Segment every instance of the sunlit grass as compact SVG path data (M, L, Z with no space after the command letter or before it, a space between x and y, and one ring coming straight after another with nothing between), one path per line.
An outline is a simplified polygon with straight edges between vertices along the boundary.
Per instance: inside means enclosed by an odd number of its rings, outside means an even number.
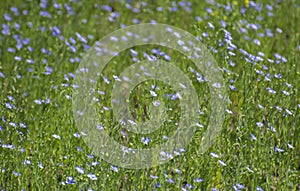
M299 26L300 4L296 0L286 1L260 1L256 3L247 1L221 1L213 3L195 1L175 3L168 1L150 1L146 3L134 1L132 3L107 1L62 1L42 3L16 0L2 2L0 9L1 32L0 37L0 166L0 188L6 190L182 190L299 190L300 168L300 132L299 128L300 110L299 88L300 78L299 56L300 52L300 30ZM199 103L202 112L199 123L204 127L197 130L191 142L182 154L164 165L142 170L129 170L113 166L92 153L83 140L84 132L79 132L74 122L71 99L73 91L72 84L76 70L84 54L95 42L116 29L133 24L155 22L178 26L198 37L211 51L223 73L230 102L227 107L226 118L220 135L209 150L202 155L199 151L202 135L207 125L210 112L208 87L195 72L190 72L194 64L179 53L160 46L147 46L133 47L139 54L135 56L128 49L112 60L104 72L112 83L108 84L99 78L99 91L106 92L105 96L100 95L99 113L105 129L119 142L127 146L148 148L162 142L176 130L173 124L166 124L162 129L147 136L134 134L126 131L122 126L112 119L112 113L106 111L103 106L110 107L110 93L114 82L113 75L118 75L123 69L136 61L145 59L143 52L151 55L154 48L166 53L191 80L199 93ZM148 81L134 89L130 100L132 113L140 121L149 119L148 105L152 103L150 90L154 90L168 107L173 107L168 117L175 122L180 119L178 104L179 100L172 101L162 95L175 93L172 88L157 81ZM150 138L150 142L146 144L144 138ZM165 57L155 55L161 59Z

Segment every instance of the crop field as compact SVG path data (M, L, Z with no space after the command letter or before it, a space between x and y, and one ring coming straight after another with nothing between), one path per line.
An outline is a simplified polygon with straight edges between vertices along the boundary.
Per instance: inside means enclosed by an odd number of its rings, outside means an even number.
M187 1L147 0L1 0L0 7L0 190L110 190L114 191L139 190L232 190L239 191L300 190L300 0L193 0Z

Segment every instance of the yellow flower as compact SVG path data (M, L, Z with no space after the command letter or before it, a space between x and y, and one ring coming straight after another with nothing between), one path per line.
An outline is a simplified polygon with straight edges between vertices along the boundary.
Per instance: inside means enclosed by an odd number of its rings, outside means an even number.
M249 0L245 0L245 6L248 7L249 7Z
M236 0L234 0L233 3L234 5L238 5L238 1Z
M213 178L213 185L219 190L221 190L221 186L222 176L221 168L220 170L219 167L214 177Z

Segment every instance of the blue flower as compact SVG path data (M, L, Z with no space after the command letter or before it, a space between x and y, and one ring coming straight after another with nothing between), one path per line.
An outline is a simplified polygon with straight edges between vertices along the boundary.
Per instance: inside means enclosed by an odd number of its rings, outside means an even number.
M43 17L51 18L52 17L50 13L46 11L40 11L40 15Z
M3 27L2 34L4 35L8 35L10 31L9 26L6 24L2 24L2 29Z
M137 19L133 19L132 22L136 24L140 23L141 22Z
M7 21L11 21L12 19L9 14L4 14L4 19Z
M61 31L60 30L57 26L54 26L52 29L52 35L56 37L59 35L60 35Z
M138 55L138 52L133 49L130 49L131 55L135 57L136 56Z
M257 122L256 125L259 127L263 127L265 125L261 122Z
M217 153L212 153L211 151L210 155L215 158L219 158L219 155L215 154Z
M77 32L75 33L77 37L78 39L79 37L79 40L86 44L87 44L87 39L82 36Z
M131 10L135 13L139 13L140 11L140 9L138 8L134 8Z
M61 8L60 4L55 3L53 4L54 8L59 9Z
M146 145L148 145L151 140L149 137L142 137L142 142Z
M96 175L95 174L89 173L87 176L92 180L97 180L98 179Z
M274 150L277 152L281 152L279 153L284 152L284 150L276 146L275 145Z
M221 160L218 160L219 163L223 166L227 166L226 163Z
M13 171L13 174L16 176L20 176L21 174L15 171Z
M257 139L251 132L250 135L252 140L257 140Z
M112 12L112 7L111 7L107 5L103 5L102 7L101 5L101 9L109 12Z
M23 15L27 15L28 14L28 10L23 10L22 13Z
M118 172L119 171L117 166L111 166L111 170L115 172Z
M19 13L18 8L15 7L11 7L10 9L13 13L14 11L15 16L19 16Z
M74 178L70 176L67 176L66 179L65 183L68 184L75 184L76 182Z
M0 70L0 77L5 78L5 76Z
M165 9L162 7L157 7L156 10L159 11L163 11Z
M84 174L84 169L82 167L76 166L75 168L79 173Z
M170 61L171 59L171 57L169 55L165 54L164 57L165 60Z
M47 0L42 0L40 4L40 7L45 9L47 6Z

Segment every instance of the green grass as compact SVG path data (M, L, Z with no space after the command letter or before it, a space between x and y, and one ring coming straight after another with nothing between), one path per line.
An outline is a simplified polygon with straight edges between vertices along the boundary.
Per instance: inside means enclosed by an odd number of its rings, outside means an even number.
M250 6L246 8L246 13L242 14L240 10L246 2L222 1L212 4L195 0L191 1L190 12L185 10L188 5L184 7L178 6L178 11L170 12L172 1L149 1L144 8L139 0L130 4L141 11L137 14L126 8L126 2L102 1L86 1L80 0L72 2L60 0L55 1L61 6L61 15L53 5L53 1L49 1L46 9L41 8L37 1L3 0L0 7L0 22L2 26L0 38L0 128L0 189L11 190L110 190L189 190L233 190L239 186L241 190L255 190L260 187L264 190L300 190L300 172L300 69L299 65L300 45L300 5L297 0L283 1L256 1L261 7L261 11ZM72 78L70 74L74 74L79 64L75 57L81 58L84 54L84 46L76 36L76 31L89 40L87 44L91 46L106 35L120 28L120 24L133 25L132 19L138 19L142 23L148 23L152 20L181 28L200 38L205 45L218 51L212 53L223 73L230 102L227 106L228 111L221 132L208 151L202 154L199 150L203 133L206 129L209 116L211 112L209 102L210 96L207 84L197 81L195 74L190 72L190 68L194 68L194 64L181 54L161 46L149 45L134 47L138 54L137 59L144 60L143 52L150 54L153 48L158 48L171 56L173 62L191 79L199 95L199 104L204 114L199 116L199 121L204 127L197 130L191 142L182 154L169 162L149 169L137 170L118 168L118 172L112 170L112 166L93 153L83 140L83 135L76 127L72 107ZM106 85L100 78L97 88L107 94L100 96L99 119L111 136L121 144L135 148L139 147L148 148L164 141L163 136L170 136L177 130L175 125L167 123L157 131L146 136L151 138L149 145L144 145L140 138L144 136L128 132L124 139L122 132L127 131L112 118L113 112L106 112L102 106L110 107L111 99L110 95L113 85L113 74L118 75L126 67L134 63L129 49L112 59L103 74L112 82ZM153 80L141 84L135 88L129 100L132 113L140 122L149 119L151 114L147 109L153 100L149 93L153 85L160 88L156 92L167 107L174 108L167 116L175 122L180 120L179 100L171 101L163 97L165 93L174 94L172 87ZM236 45L237 49L230 51L226 47L224 29L219 20L226 21L226 30L231 33L232 43ZM112 22L107 19L112 13L101 9L101 5L109 5L121 15ZM264 61L248 62L250 58L241 52L241 48L251 55L257 56L262 52ZM30 38L29 44L17 49L16 33L22 39ZM71 36L77 41L75 54L65 43ZM64 40L52 35L52 29L55 25L59 28ZM51 13L51 18L40 16L42 9ZM72 7L73 15L68 12L64 5L66 3ZM10 7L18 8L20 15L15 16ZM68 177L74 177L75 183L70 185L66 181ZM8 34L3 33L4 23L10 27ZM287 62L276 58L275 52L286 58ZM258 30L253 30L249 24L259 24ZM44 74L46 67L53 68L49 75ZM88 177L90 173L98 176L96 181ZM7 12L11 17L11 21L6 21L4 16ZM77 171L76 166L84 169L83 175ZM273 36L266 36L266 28L272 32ZM225 10L224 5L231 6L231 11ZM18 31L14 26L16 22L21 26ZM240 31L241 27L247 29L247 34ZM254 39L260 40L260 46L254 43ZM272 5L273 10L268 10L266 4ZM10 47L15 49L14 53L7 51ZM216 153L220 158L214 158L211 153ZM29 11L27 15L22 14L23 9ZM270 93L267 88L275 90L275 94ZM164 11L158 11L156 7L163 7ZM279 153L274 147L285 150ZM41 105L35 100L45 100ZM79 138L74 136L75 132L81 134ZM263 123L263 127L258 127L257 122ZM209 27L208 22L214 25L214 29ZM212 8L212 13L207 12L207 8ZM42 47L49 51L43 54ZM22 57L21 61L16 60L16 56ZM25 60L34 60L33 65ZM60 139L54 138L53 135L59 135ZM204 37L202 33L207 33L209 37ZM290 92L286 96L282 91ZM46 27L43 32L39 27ZM225 46L218 46L221 41ZM27 159L30 164L23 164ZM256 136L255 141L250 135ZM70 57L76 61L70 62ZM224 167L219 160L224 161ZM197 21L196 16L202 17ZM94 37L89 39L88 34ZM32 23L31 29L28 23ZM31 52L29 46L33 48Z

